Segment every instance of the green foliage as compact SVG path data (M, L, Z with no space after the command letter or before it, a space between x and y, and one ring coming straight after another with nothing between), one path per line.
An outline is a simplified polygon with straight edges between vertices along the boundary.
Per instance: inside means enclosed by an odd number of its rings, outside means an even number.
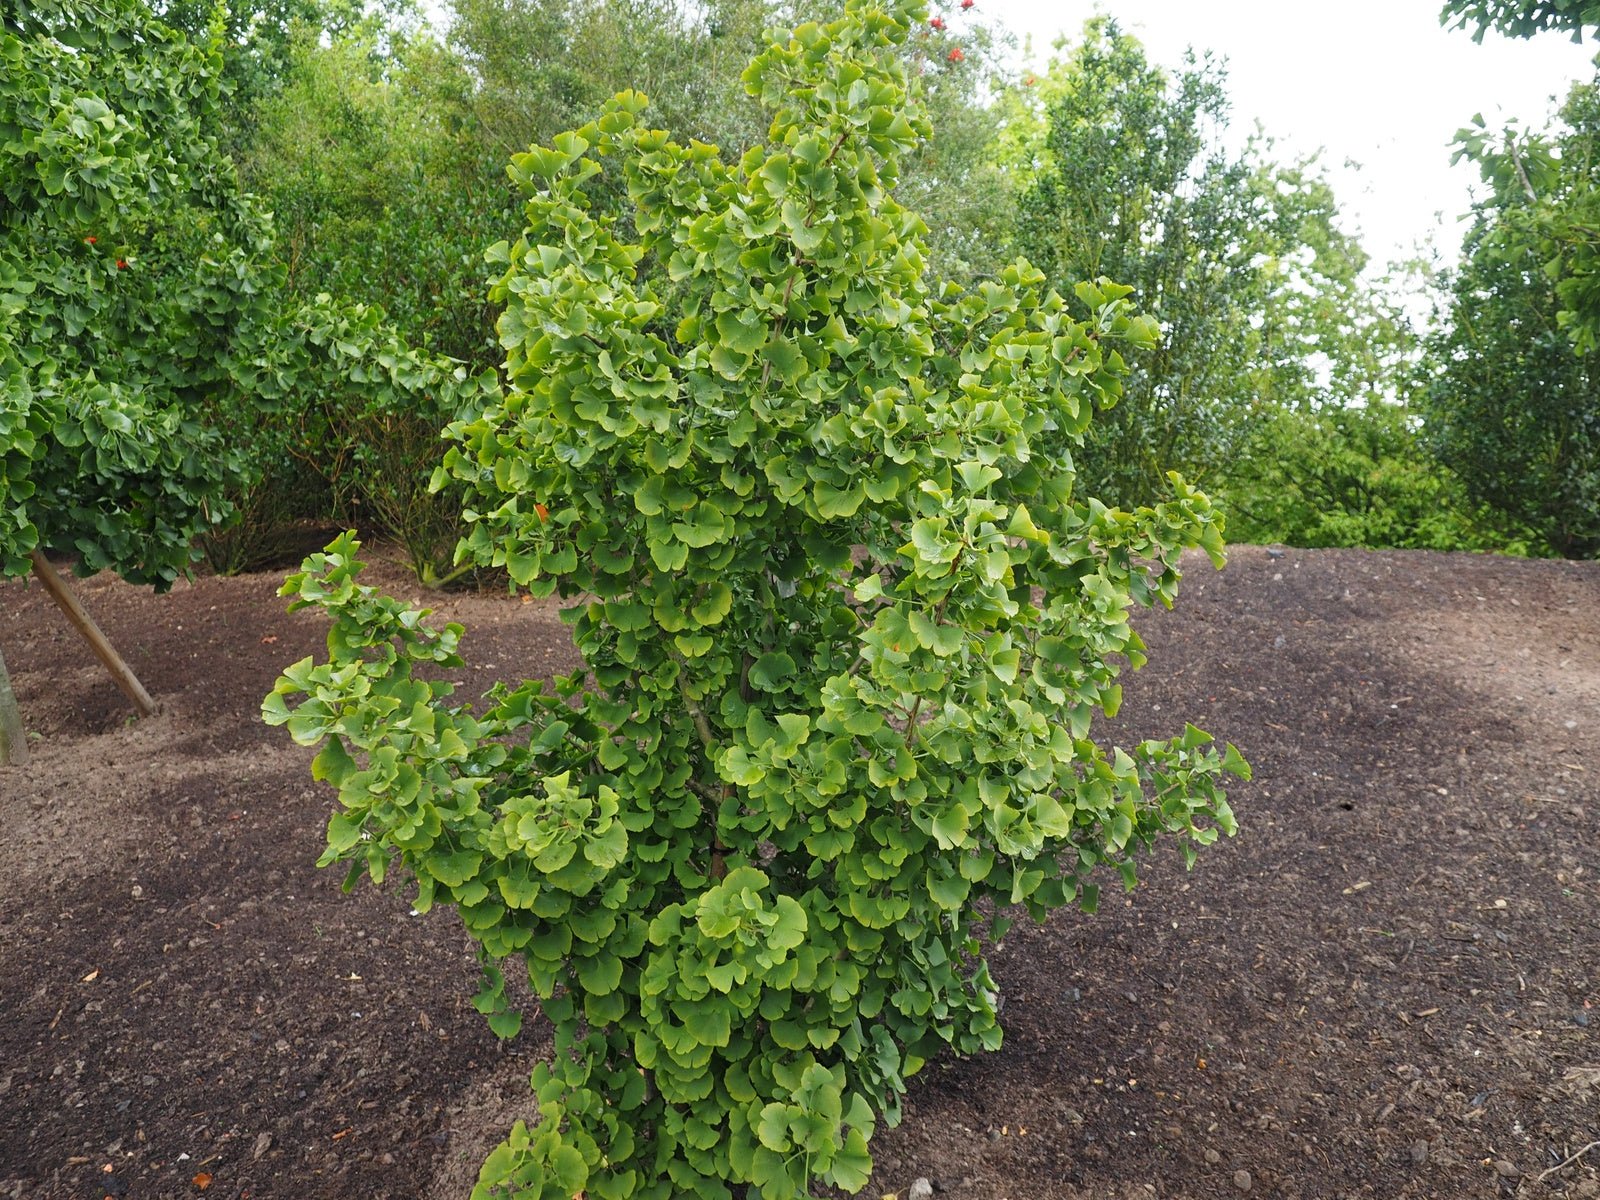
M900 161L927 132L900 55L919 10L855 0L839 22L803 25L746 71L746 87L773 114L769 140L731 166L710 145L678 143L643 124L638 93L617 95L596 122L515 157L511 175L528 194L524 236L497 247L508 392L456 425L438 481L465 489L471 530L461 552L538 595L560 592L587 674L494 690L481 716L449 702L461 628L443 628L359 583L354 539L342 537L286 583L283 593L331 614L328 661L294 664L265 702L264 718L319 751L313 771L340 791L323 858L380 881L398 866L416 879L418 908L454 903L487 960L478 1006L502 1034L518 1026L500 963L517 962L555 1028L555 1059L534 1072L541 1121L518 1126L485 1165L475 1196L728 1197L736 1184L771 1200L866 1184L877 1118L897 1119L906 1078L943 1048L968 1053L1000 1045L995 995L979 937L1002 934L1014 905L1041 919L1065 904L1095 907L1098 867L1134 886L1137 854L1171 833L1189 855L1235 827L1219 779L1249 768L1199 730L1112 750L1090 737L1095 714L1117 711L1119 663L1145 661L1129 609L1174 600L1181 549L1201 545L1220 563L1221 532L1207 499L1174 477L1169 502L1123 511L1078 495L1071 454L1121 385L1121 347L1149 344L1153 330L1106 281L1077 288L1084 321L1022 260L969 290L928 280L922 222L892 197ZM629 201L626 222L605 207L619 182Z
M1486 252L1512 259L1526 255L1536 261L1554 286L1560 325L1568 331L1580 356L1600 349L1600 77L1574 87L1560 113L1556 129L1538 135L1508 127L1498 139L1489 133L1481 115L1457 134L1457 156L1476 162L1492 195L1479 210L1479 228L1470 236L1484 240Z
M205 423L232 385L220 363L237 331L259 307L258 267L267 245L267 224L235 188L232 167L216 146L218 47L194 47L134 1L49 0L10 13L0 31L0 222L0 434L0 574L20 574L33 547L76 553L81 573L113 568L131 580L167 587L191 563L193 535L227 519L226 486L244 467Z
M1491 191L1477 207L1458 270L1448 279L1440 330L1428 341L1429 381L1419 403L1439 459L1463 478L1473 499L1496 510L1506 522L1528 530L1554 554L1580 558L1600 554L1600 286L1594 229L1600 228L1600 198L1594 179L1600 139L1600 90L1592 83L1575 88L1555 131L1538 137L1509 131L1503 140L1491 139L1478 124L1460 135L1461 153L1478 160Z
M505 176L506 155L580 122L629 78L650 92L654 114L678 140L717 142L734 158L764 137L767 119L738 80L776 8L766 0L725 0L693 13L674 3L529 6L509 0L460 0L447 46L378 22L343 19L293 29L287 10L265 13L260 31L277 49L245 50L271 78L257 79L243 174L275 216L288 340L303 348L299 326L346 315L317 312L321 293L382 307L381 324L421 354L460 360L475 378L499 360L482 248L520 227L520 192ZM414 405L378 402L313 353L256 417L247 404L234 418L256 429L249 480L229 494L244 522L205 544L219 570L251 565L276 545L275 529L302 515L372 525L399 537L425 580L445 575L460 505L451 494L429 497L419 485L437 460L437 430L457 415L447 398L422 393ZM997 259L1010 212L993 169L984 164L990 121L981 99L994 85L990 31L968 14L951 14L941 32L926 24L899 49L942 122L941 137L919 143L901 177L900 198L921 208L932 225L930 261L966 280ZM629 220L625 190L614 169L590 190L598 209ZM286 369L269 344L245 389Z
M1480 43L1488 30L1493 29L1506 36L1526 38L1547 31L1557 30L1571 33L1573 42L1581 41L1585 31L1600 26L1600 5L1590 0L1447 0L1441 12L1441 23L1457 29L1474 26L1473 38Z
M446 563L459 531L455 500L427 494L440 425L475 410L498 386L492 373L409 347L375 309L318 296L301 301L285 293L269 221L220 149L220 36L202 50L133 0L109 6L60 0L8 23L0 43L0 150L6 206L0 210L0 434L0 573L21 574L34 547L73 553L80 573L112 569L132 580L167 588L207 546L217 566L244 566L249 540L223 533L237 507L270 526L273 505L293 506L320 479L337 506L363 505L378 526L397 534L425 579Z
M991 273L996 265L1006 261L1017 219L1015 189L993 154L996 120L995 97L1007 87L1005 59L1015 47L1009 35L972 11L950 4L916 30L900 50L908 72L917 77L933 132L910 150L903 163L895 198L919 215L927 226L929 269L937 276L968 284Z
M1241 540L1258 543L1281 542L1303 547L1349 547L1445 550L1484 550L1504 548L1507 538L1474 518L1462 484L1433 460L1403 405L1378 400L1366 407L1335 408L1314 412L1284 410L1258 424L1218 503L1228 512L1230 531Z
M252 469L244 478L240 503L280 490L284 478L303 488L310 479L335 512L361 514L363 522L397 538L422 583L435 583L450 572L451 553L460 533L460 492L430 492L430 476L441 451L439 429L450 421L476 412L499 391L498 377L491 369L472 374L463 362L410 348L387 322L382 309L337 301L324 293L303 304L278 311L237 342L227 363L243 403L227 417L236 434L248 430ZM249 565L227 557L236 541L212 539L213 564L219 568Z
M294 47L291 69L274 98L259 107L254 137L244 163L244 175L274 213L287 294L303 304L324 293L382 306L386 323L409 342L486 369L495 363L494 314L485 297L491 280L480 250L515 227L515 212L500 153L490 156L461 134L456 106L471 87L461 67L437 45L421 37L391 44L389 56L380 55L375 37L353 35L325 41L308 27Z
M297 38L305 28L333 37L388 28L414 7L408 0L230 0L224 5L211 0L160 0L155 15L164 25L203 45L213 43L224 49L218 72L222 125L217 137L230 154L237 155L250 143L261 106L277 94L293 73L292 61Z
M1439 459L1465 481L1470 497L1500 513L1502 519L1527 529L1552 553L1572 558L1593 557L1600 547L1600 355L1577 356L1557 322L1557 301L1536 261L1506 262L1479 250L1464 261L1449 286L1449 325L1428 341L1432 378L1418 399L1430 443Z
M714 6L701 22L670 3L532 6L509 0L464 1L453 16L450 46L373 21L327 36L325 26L303 24L288 38L273 86L252 113L243 173L275 214L283 272L284 328L259 349L251 380L266 378L275 403L256 420L248 410L238 418L257 428L258 469L236 499L247 524L207 543L215 563L235 569L257 561L251 551L272 549L272 528L300 515L355 523L396 537L427 584L451 577L450 554L460 534L458 491L429 494L427 480L440 455L439 430L467 410L500 360L483 248L521 227L519 190L505 177L507 155L585 120L632 70L646 75L679 126L701 136L731 122L751 141L758 109L743 97L732 60L747 61L766 8L753 0ZM738 90L739 113L726 101Z
M1106 18L1089 21L1081 42L1028 88L1008 96L1006 130L996 150L1001 164L1029 181L1020 198L1017 244L1055 283L1104 274L1133 285L1139 303L1160 325L1154 353L1137 357L1120 405L1091 431L1080 466L1095 493L1120 499L1152 494L1173 465L1194 477L1216 478L1239 460L1255 421L1277 411L1346 402L1370 390L1375 366L1397 359L1398 326L1359 280L1366 256L1337 226L1338 210L1330 189L1309 162L1284 167L1269 161L1270 143L1254 140L1242 156L1226 152L1219 139L1229 111L1223 70L1207 58L1170 75L1150 64L1140 43ZM1334 364L1330 381L1315 366L1320 360Z

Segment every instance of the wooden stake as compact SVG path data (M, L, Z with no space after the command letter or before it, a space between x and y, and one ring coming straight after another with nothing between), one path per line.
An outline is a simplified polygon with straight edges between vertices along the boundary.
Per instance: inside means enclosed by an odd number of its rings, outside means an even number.
M66 615L110 673L119 687L142 715L149 716L158 712L156 704L83 607L65 580L50 564L40 549L34 548L31 556L34 572Z
M11 765L22 767L27 764L28 750L25 733L22 727L20 715L3 657L0 653L0 766Z

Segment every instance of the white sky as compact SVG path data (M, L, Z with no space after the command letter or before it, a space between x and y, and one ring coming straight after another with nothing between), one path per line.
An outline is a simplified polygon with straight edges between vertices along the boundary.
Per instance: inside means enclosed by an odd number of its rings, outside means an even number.
M1188 46L1227 57L1233 132L1242 139L1258 120L1279 143L1280 158L1320 149L1342 207L1376 264L1408 256L1438 229L1437 247L1448 260L1455 257L1476 171L1469 163L1451 168L1449 141L1479 111L1493 127L1513 118L1542 127L1552 110L1551 97L1565 94L1571 82L1592 76L1593 43L1580 47L1556 32L1522 42L1488 34L1480 46L1464 31L1447 32L1438 23L1439 0L1345 0L1337 4L1284 0L979 0L981 13L1032 39L1032 64L1042 65L1055 38L1064 33L1075 39L1086 17L1106 11L1143 41L1154 63L1175 67Z

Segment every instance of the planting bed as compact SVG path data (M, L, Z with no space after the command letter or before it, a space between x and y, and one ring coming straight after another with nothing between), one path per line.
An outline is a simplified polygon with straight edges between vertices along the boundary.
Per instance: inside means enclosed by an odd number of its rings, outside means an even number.
M1600 1147L1560 1165L1600 1135L1600 565L1412 553L1239 549L1222 575L1193 560L1177 611L1142 617L1152 666L1129 678L1124 713L1103 735L1129 740L1196 724L1240 745L1256 779L1232 791L1242 836L1205 854L1193 874L1159 857L1131 897L1108 888L1101 913L1018 926L993 958L1004 997L1005 1048L985 1058L934 1062L914 1081L904 1124L873 1141L879 1170L866 1195L904 1194L919 1175L948 1198L1600 1196ZM482 1157L514 1118L533 1114L525 1076L547 1045L539 1020L500 1045L470 1005L477 969L450 911L410 917L404 885L342 897L338 875L314 869L331 796L308 777L309 754L258 722L258 703L283 665L320 650L320 619L285 615L274 575L201 579L161 598L106 578L80 583L81 596L165 711L140 722L36 583L0 584L0 636L33 741L30 766L0 775L0 1197L464 1198ZM443 615L467 623L468 694L497 678L569 671L578 663L552 605L473 595L430 598ZM380 565L379 581L408 595L402 573Z

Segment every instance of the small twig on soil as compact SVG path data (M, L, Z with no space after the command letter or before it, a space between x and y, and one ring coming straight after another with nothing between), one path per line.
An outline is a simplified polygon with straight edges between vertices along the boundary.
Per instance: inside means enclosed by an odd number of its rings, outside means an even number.
M1580 1158L1590 1151L1600 1147L1600 1139L1589 1143L1560 1163L1542 1173L1536 1178L1535 1183L1541 1183L1549 1176L1576 1162Z

